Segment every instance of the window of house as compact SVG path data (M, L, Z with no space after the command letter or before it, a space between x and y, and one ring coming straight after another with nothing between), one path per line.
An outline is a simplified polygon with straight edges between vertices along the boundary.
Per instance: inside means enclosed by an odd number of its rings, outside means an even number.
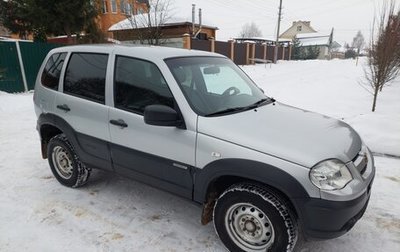
M107 13L108 11L107 5L107 1L105 0L103 0L102 9L102 13Z
M302 26L297 26L297 31L302 31Z
M120 2L120 7L121 13L125 14L126 12L126 7L125 2L126 1L122 0Z
M130 3L126 3L126 7L125 10L127 15L132 15L132 7Z
M158 104L159 105L165 105L174 108L174 102L172 94L166 82L157 66L150 62L127 57L121 56L117 56L116 60L115 69L114 92L114 97L115 107L133 112L139 114L143 114L146 106Z
M111 0L111 12L116 13L117 11L117 4L116 0Z
M58 90L60 75L64 62L67 53L56 53L51 56L47 62L42 74L41 78L41 82L43 86L47 87L54 90Z
M84 53L73 53L69 61L66 71L64 82L64 93L76 96L104 104L105 102L105 83L108 55L104 54Z

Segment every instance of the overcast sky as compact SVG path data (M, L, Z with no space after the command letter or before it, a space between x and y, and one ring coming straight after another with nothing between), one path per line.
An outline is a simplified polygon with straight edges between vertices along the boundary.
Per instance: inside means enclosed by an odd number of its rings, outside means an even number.
M342 45L346 42L350 43L359 29L363 33L364 37L369 38L369 33L374 15L381 7L384 2L389 2L389 0L283 0L283 17L281 25L281 33L291 26L292 22L298 20L311 21L311 26L317 31L325 34L329 34L331 29L335 28L334 39ZM172 4L171 12L175 14L187 17L191 15L191 4L195 3L197 8L202 8L204 23L207 24L215 25L220 29L217 33L217 40L227 40L230 38L238 36L242 27L246 23L255 22L261 30L264 37L274 37L276 33L276 28L278 12L279 0L170 0ZM395 0L396 4L400 3L400 0Z

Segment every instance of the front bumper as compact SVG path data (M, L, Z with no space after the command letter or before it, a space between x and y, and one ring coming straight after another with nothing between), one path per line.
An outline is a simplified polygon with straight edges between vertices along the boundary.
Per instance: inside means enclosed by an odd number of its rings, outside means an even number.
M308 238L325 239L335 238L340 236L349 231L363 215L367 207L369 200L371 191L372 181L371 181L366 191L356 199L348 201L333 201L313 198L305 199L296 199L297 206L300 206L300 221L302 225L304 235Z

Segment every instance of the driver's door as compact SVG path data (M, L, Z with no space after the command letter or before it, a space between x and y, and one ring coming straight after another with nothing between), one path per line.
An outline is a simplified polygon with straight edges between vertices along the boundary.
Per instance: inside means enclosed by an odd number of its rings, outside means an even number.
M123 56L116 56L115 60L114 89L114 108L110 108L109 121L111 140L111 151L114 167L117 172L134 178L152 185L191 199L193 180L192 182L191 170L195 163L195 145L196 133L191 131L174 127L151 126L144 123L143 114L146 105L161 104L177 109L173 96L158 67L150 62Z

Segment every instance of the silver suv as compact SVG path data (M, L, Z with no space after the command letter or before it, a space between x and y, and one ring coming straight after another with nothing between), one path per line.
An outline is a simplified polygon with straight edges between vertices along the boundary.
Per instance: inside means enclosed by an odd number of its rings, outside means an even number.
M292 251L300 231L308 238L330 238L337 237L349 231L363 214L367 206L375 170L371 153L354 130L341 121L280 103L268 97L230 60L218 54L169 48L99 45L64 47L52 50L45 59L37 78L34 96L35 110L38 118L37 126L41 139L42 157L48 160L53 174L61 184L71 187L78 187L86 183L92 168L116 172L192 200L203 207L201 220L204 225L213 220L217 234L229 251Z

